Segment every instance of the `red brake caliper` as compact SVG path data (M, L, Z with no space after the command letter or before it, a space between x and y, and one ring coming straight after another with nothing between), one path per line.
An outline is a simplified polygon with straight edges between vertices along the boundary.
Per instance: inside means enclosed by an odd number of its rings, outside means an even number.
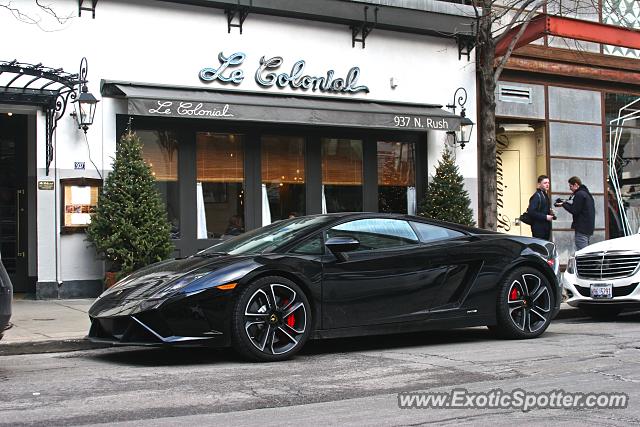
M293 328L295 325L295 316L294 314L290 314L285 320L286 324L290 327ZM282 306L285 307L287 306L289 302L288 299L284 299L282 303Z
M293 328L295 325L295 318L294 314L292 314L286 318L286 322L289 327Z
M510 301L514 301L518 299L518 293L516 289L514 287L509 294L509 299Z

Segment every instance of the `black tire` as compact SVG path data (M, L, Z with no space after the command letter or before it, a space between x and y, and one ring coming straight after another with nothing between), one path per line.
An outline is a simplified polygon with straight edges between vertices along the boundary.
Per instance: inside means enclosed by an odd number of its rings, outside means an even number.
M503 338L512 339L526 339L538 337L546 330L550 323L552 318L555 296L552 286L543 274L535 268L527 267L520 267L509 273L500 286L497 302L496 312L497 316L497 325L488 328Z
M583 305L578 307L588 316L598 320L612 320L616 318L622 311L622 307L611 305L604 305L600 306L592 305Z
M242 289L235 302L232 317L232 344L235 350L242 356L253 361L267 362L284 360L292 357L301 349L310 335L312 327L312 320L310 307L307 297L300 287L291 280L277 276L269 276L258 279Z

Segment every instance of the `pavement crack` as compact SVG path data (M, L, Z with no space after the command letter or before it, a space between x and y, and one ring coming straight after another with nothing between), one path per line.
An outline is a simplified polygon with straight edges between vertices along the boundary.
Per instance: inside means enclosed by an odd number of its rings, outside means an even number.
M594 370L589 371L591 372L599 374L613 379L617 381L627 382L634 383L640 383L640 381L638 380L627 378L622 375L618 374L615 374L594 369Z

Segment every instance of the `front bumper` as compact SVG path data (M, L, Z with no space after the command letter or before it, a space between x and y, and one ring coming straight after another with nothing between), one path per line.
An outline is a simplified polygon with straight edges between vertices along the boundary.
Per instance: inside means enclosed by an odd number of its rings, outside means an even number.
M576 274L572 274L565 271L562 275L561 284L568 297L566 301L570 306L579 307L582 305L619 305L630 308L635 307L640 307L640 272L626 278L616 279L600 280L579 278ZM591 284L605 284L612 283L613 298L603 299L598 298L596 299L592 298L590 293Z
M91 325L88 337L93 342L109 343L118 345L173 346L195 346L222 347L230 345L229 334L230 305L228 297L198 294L194 296L187 296L161 302L144 301L118 301L98 300L89 311Z

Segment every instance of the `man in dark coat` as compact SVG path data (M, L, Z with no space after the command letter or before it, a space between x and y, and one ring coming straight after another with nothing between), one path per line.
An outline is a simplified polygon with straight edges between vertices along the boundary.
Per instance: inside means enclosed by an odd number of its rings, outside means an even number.
M546 240L550 240L551 236L551 225L554 218L550 202L548 193L550 185L550 179L545 175L540 175L537 180L537 189L530 199L527 211L532 220L531 229L533 237L540 238Z
M568 181L569 187L573 194L570 200L554 204L558 207L562 206L566 210L573 215L573 221L571 227L575 232L575 246L577 251L589 245L590 238L593 234L595 221L595 205L593 197L586 186L582 184L581 179L576 176L572 176Z

